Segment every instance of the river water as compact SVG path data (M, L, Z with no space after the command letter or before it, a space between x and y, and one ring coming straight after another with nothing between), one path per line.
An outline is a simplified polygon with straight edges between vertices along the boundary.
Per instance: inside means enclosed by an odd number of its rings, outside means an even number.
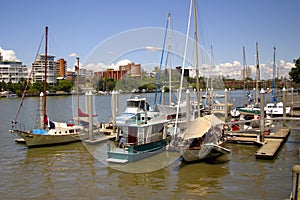
M20 99L15 99L0 99L0 144L1 148L0 155L0 199L7 199L285 199L289 197L292 187L292 167L299 163L300 131L292 130L288 139L273 161L257 160L254 155L258 147L251 145L225 144L231 150L231 154L214 163L204 163L184 164L179 157L173 157L168 164L154 171L139 173L132 173L118 170L101 162L101 153L97 152L98 146L94 147L94 153L81 142L59 146L27 149L24 145L13 142L16 137L8 131L14 118ZM72 96L48 97L48 116L58 121L72 118ZM26 98L18 119L26 124L26 128L32 128L36 119L36 113L38 102L38 97ZM96 96L94 100L99 121L106 123L111 115L111 96ZM131 165L132 169L164 162L164 158L154 159L142 164ZM237 91L231 91L231 99L237 99L241 94ZM293 121L293 126L300 126L300 122ZM124 105L120 97L120 108Z

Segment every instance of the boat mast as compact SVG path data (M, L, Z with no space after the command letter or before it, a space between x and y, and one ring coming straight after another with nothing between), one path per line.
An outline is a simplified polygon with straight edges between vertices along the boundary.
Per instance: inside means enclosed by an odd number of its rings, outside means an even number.
M258 102L259 86L258 86L260 78L260 73L259 69L260 70L259 66L258 51L258 43L256 43L256 86L255 91L256 89L255 94L255 103L257 106Z
M169 104L171 107L172 103L172 85L171 81L172 77L171 60L171 56L169 56ZM168 16L168 36L169 40L168 49L168 54L170 53L171 45L171 36L170 25L171 17L171 13L169 13Z
M199 95L200 97L199 92L199 74L198 57L198 45L197 28L197 19L196 10L197 12L196 8L197 4L196 5L196 0L194 0L194 37L196 48L196 82L197 98L197 106L198 116L200 116L200 100Z
M76 86L77 100L77 114L78 118L77 120L77 124L78 126L80 121L79 114L79 109L80 107L79 104L80 106L79 101L79 97L80 99L79 94L79 74L80 76L79 72L80 73L79 69L79 65L80 61L79 62L80 58L78 57L76 57L77 61L77 69L75 66L75 71L77 70Z
M274 49L273 62L273 72L272 87L272 98L274 102L274 96L275 82L275 68L276 70L275 57L276 48L274 45Z
M48 51L47 53L48 47L48 28L46 25L45 31L46 35L45 46L45 67L44 72L45 70L44 77L44 89L43 94L44 92L43 96L44 94L43 103L43 121L45 121L46 113L46 99L47 93L46 95L47 87L46 89L47 83L47 55ZM43 128L45 129L46 127L45 122L44 124L43 122L44 126Z
M246 87L246 83L247 73L248 72L246 64L245 49L244 45L243 48L243 81L244 83L243 85L243 89L244 91Z
M186 58L188 42L188 37L190 29L190 22L192 10L192 6L193 0L190 0L190 5L188 21L187 29L186 33L186 37L184 51L182 66L180 82L179 90L177 107L175 123L175 131L177 131L178 118L179 114L179 107L181 99L181 96L183 84L183 78L185 67Z

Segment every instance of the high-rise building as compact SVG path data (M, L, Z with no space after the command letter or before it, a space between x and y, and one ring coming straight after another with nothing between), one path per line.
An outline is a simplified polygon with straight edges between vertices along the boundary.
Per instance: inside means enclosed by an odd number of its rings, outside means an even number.
M22 65L22 62L18 61L4 61L3 58L0 52L0 79L1 83L3 81L7 83L10 82L14 83L18 83L22 78L25 79L29 78L28 77L28 68L24 65Z
M45 75L45 55L41 54L40 53L37 57L37 58L34 63L31 64L32 68L32 83L44 81ZM48 55L47 58L47 83L52 84L56 84L56 71L55 56Z
M60 77L64 78L66 77L67 65L67 61L62 58L60 58L60 59L56 61L56 77Z

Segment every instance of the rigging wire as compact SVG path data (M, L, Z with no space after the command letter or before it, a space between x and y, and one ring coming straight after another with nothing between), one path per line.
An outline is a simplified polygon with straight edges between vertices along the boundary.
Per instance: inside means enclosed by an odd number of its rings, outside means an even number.
M156 102L158 90L158 88L160 81L160 73L162 65L164 52L165 44L167 33L169 20L167 20L165 32L163 45L162 50L161 59L160 61L160 65L157 77L156 89L154 101L154 107L156 106Z
M186 36L185 46L184 53L183 61L182 66L181 77L180 82L179 93L177 107L176 115L175 126L175 133L177 130L178 119L179 111L179 107L181 99L181 90L183 82L183 78L185 67L186 58L188 42L188 37L190 29L190 25L192 10L192 5L193 0L190 1L190 6L188 22Z
M33 71L33 69L31 69L30 74L28 77L24 90L22 94L22 97L17 111L14 119L12 122L12 123L16 123L18 116L20 112L21 107L22 107L26 92L27 92L28 84L29 86L30 81ZM36 55L34 60L36 60L40 51L41 46L44 38L44 34L43 34L40 42L39 45Z

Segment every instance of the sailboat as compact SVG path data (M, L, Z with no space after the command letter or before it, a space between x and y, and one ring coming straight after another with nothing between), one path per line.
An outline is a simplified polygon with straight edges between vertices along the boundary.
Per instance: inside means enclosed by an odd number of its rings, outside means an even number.
M173 144L177 144L182 157L184 161L188 162L192 162L201 161L208 158L218 157L224 154L230 153L230 150L226 149L220 145L224 144L223 130L222 130L224 122L216 117L213 113L205 116L199 116L190 122L188 117L187 120L187 128L184 130L180 130L177 136L178 139L172 142ZM198 45L196 19L196 0L194 0L194 36L196 48L196 77L197 101L197 105L198 113L200 113L200 105L199 84L198 80L199 75L198 56ZM182 73L184 70L187 47L187 41L186 42L185 51L184 50L183 68ZM188 26L189 27L191 15L193 0L191 0L190 5L190 12ZM179 109L177 109L176 121L175 126L175 131L178 131L177 125L178 119L178 113ZM180 88L182 88L183 78L183 72L181 75ZM179 95L178 102L180 102L181 94L180 92ZM187 32L186 40L188 37L188 30Z
M275 60L276 57L275 56L276 49L274 46L273 66L273 70L272 87L272 102L268 103L267 104L265 108L264 108L267 115L276 116L283 116L284 112L283 106L283 102L277 102L277 98L276 98L274 93L275 87L275 71L276 67ZM286 106L286 114L290 114L291 108L292 107Z
M20 105L15 118L13 121L13 126L10 132L16 134L24 140L27 147L35 147L44 146L57 145L79 141L85 136L85 134L82 126L75 125L70 123L66 123L50 121L47 115L47 108L46 110L47 100L46 84L47 78L47 60L48 54L47 56L48 34L48 26L45 29L46 36L45 49L45 53L44 57L45 63L44 87L44 91L40 93L39 107L39 127L31 130L27 131L22 123L18 123L16 119L17 119L20 109L23 104L24 96L25 98L26 88L24 91L21 101Z

